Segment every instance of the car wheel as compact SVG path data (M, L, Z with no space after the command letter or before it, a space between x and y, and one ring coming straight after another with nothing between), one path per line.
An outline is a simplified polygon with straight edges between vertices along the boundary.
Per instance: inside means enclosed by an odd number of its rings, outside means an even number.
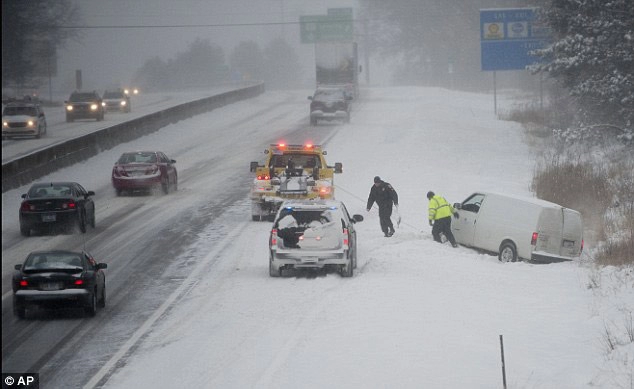
M73 122L74 120L72 117L68 116L66 116L66 122Z
M93 212L90 220L90 224L93 229L96 227L96 216L94 212L93 210Z
M175 176L173 182L173 190L175 193L178 189L178 180L177 176Z
M22 304L18 304L15 297L14 297L13 302L13 311L14 315L20 319L25 319L26 317L26 307Z
M97 301L96 290L91 293L90 298L89 305L85 307L85 312L87 316L93 317L96 315L97 309Z
M353 267L354 267L353 260L350 256L348 259L348 263L347 264L342 266L341 271L341 276L344 277L352 277L354 272Z
M87 225L86 221L86 217L85 212L80 212L78 218L78 224L80 232L85 233L86 233L87 230L86 225Z
M116 192L116 196L121 196L122 194L122 189L116 188L115 191Z
M169 179L165 180L167 181L162 182L161 186L162 186L163 193L167 195L169 192Z
M280 277L281 275L281 270L282 269L274 267L272 257L270 257L269 262L269 275L272 277Z
M500 247L498 257L500 262L517 262L517 250L515 246L512 242L507 242L502 243Z
M20 232L22 236L29 237L30 235L31 228L26 226L20 225Z
M261 221L261 215L257 214L259 215L252 215L252 221Z
M106 305L106 284L104 283L102 290L101 298L99 300L98 304L100 308L104 308Z
M38 132L35 136L36 139L40 139L42 134L42 130L41 127L38 127Z
M317 124L317 120L316 119L311 117L310 119L310 123L311 125L315 125Z

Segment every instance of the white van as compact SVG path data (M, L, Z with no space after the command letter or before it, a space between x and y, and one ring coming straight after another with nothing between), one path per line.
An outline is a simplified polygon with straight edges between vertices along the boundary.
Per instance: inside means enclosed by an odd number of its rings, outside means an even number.
M580 256L583 248L582 220L580 212L543 200L485 192L476 192L461 203L453 204L460 216L452 222L452 231L457 242L463 245L498 254L499 260L503 262L513 262L522 259L539 262L554 262L570 260Z

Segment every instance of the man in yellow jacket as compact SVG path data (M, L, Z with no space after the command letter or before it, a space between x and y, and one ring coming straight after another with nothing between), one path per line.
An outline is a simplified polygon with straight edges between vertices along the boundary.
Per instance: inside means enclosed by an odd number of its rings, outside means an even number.
M458 246L451 231L451 216L458 218L459 216L451 204L448 203L442 196L438 195L431 191L426 194L429 201L429 223L432 228L433 239L438 242L442 243L440 233L444 234L454 248Z

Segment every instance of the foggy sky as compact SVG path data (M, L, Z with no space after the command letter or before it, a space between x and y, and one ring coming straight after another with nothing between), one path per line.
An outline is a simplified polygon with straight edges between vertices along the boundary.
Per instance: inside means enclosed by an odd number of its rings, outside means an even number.
M53 95L66 95L75 88L75 70L82 70L83 90L95 89L100 90L110 87L128 85L135 72L147 59L157 56L164 60L174 58L177 53L185 51L196 38L207 39L213 44L222 46L227 61L233 48L241 41L253 40L263 48L274 38L283 35L295 49L306 67L307 78L314 76L313 45L300 43L298 20L301 15L326 14L328 8L343 7L355 7L355 18L358 10L354 0L148 0L77 0L83 20L76 23L87 26L151 26L209 24L255 24L251 26L228 26L185 28L169 27L145 28L91 28L78 30L79 41L71 41L58 52L58 72L53 81ZM256 25L262 23L279 23L283 21L290 24Z

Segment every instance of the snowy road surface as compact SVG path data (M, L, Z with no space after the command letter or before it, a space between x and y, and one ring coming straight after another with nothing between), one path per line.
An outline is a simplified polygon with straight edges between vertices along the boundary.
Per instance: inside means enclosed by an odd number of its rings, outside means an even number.
M631 343L608 357L602 336L609 327L616 336L623 336L622 324L634 306L634 293L619 271L594 271L586 261L548 265L500 264L496 257L433 242L426 221L426 191L433 190L456 203L477 189L527 195L535 159L518 124L495 120L490 96L422 88L387 88L364 91L363 100L354 105L351 124L308 127L307 91L273 92L180 122L46 177L44 180L75 179L96 192L97 228L86 233L85 247L107 264L108 304L95 318L85 318L71 310L62 312L32 311L30 320L16 320L11 313L10 277L12 266L34 249L84 247L83 235L52 235L23 238L18 233L17 210L24 187L3 193L2 246L2 283L3 371L38 371L44 387L261 388L487 388L502 387L499 336L504 334L508 388L617 388L630 386L634 351ZM337 198L344 201L352 213L361 213L367 219L358 225L359 266L353 278L347 280L335 274L301 274L294 278L269 278L267 244L270 222L250 222L248 162L263 159L266 145L277 141L325 143L328 162L342 161L345 173L335 176ZM108 179L112 164L122 151L157 148L178 161L179 191L168 195L116 197ZM375 210L365 213L365 202L375 174L394 185L399 194L402 223L393 238L383 238Z

